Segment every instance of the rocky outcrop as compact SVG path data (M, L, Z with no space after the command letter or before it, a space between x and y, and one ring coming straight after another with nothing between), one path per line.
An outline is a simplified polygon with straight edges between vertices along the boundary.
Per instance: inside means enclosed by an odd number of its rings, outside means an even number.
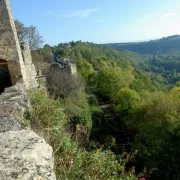
M23 118L23 115L29 103L28 104L28 99L26 93L22 84L20 83L13 86L5 89L5 90L0 96L0 132L5 132L11 130L17 130L21 129L21 128L20 124Z
M4 133L0 133L0 150L1 148L0 155L0 180L18 180L16 179L23 180L55 180L55 176L53 172L53 161L52 154L53 152L51 147L46 143L44 139L40 137L32 131L30 130L20 130L18 131L9 131Z
M29 128L24 129L23 130L21 126L23 117L25 110L29 105L27 96L23 86L20 82L14 86L5 89L4 93L0 94L0 180L56 180L55 175L53 171L53 165L54 161L53 156L53 151L51 147L46 143L44 139L40 137Z

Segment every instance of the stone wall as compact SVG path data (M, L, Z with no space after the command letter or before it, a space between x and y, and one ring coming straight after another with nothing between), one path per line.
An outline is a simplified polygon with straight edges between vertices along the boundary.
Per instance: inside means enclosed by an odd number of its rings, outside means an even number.
M75 63L71 63L70 66L70 72L72 76L77 76L77 68Z
M19 179L24 180L56 180L55 175L53 171L53 167L54 163L52 147L47 144L44 139L40 137L28 128L22 128L21 126L25 110L29 105L28 99L22 83L17 83L16 85L5 89L4 93L0 97L0 180L15 180Z
M47 87L49 91L52 95L58 96L65 96L69 94L72 90L74 90L78 89L81 84L81 83L78 78L77 73L77 69L75 64L67 64L63 66L58 63L54 64L52 64L50 68L49 72L47 76Z
M33 79L29 77L31 73L26 71L25 65L23 59L21 50L18 39L16 30L15 25L12 14L9 0L0 0L0 59L6 60L8 62L8 66L11 77L11 80L13 85L17 83L19 81L23 82L25 84L26 88L28 88L32 87L30 81L29 83L29 79ZM18 75L22 75L22 79L17 78L21 76Z
M25 71L27 75L29 86L30 87L37 87L38 85L37 78L36 80L37 76L37 73L34 65L32 61L32 58L30 49L28 44L26 44L26 46L22 51L23 58L25 69Z

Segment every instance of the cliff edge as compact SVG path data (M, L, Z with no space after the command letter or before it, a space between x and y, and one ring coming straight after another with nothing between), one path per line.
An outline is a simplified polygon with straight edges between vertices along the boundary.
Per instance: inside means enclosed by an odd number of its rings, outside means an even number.
M30 129L22 129L21 124L25 110L29 106L28 99L26 92L24 89L23 84L17 83L16 85L5 89L4 93L0 94L0 180L52 180L56 179L55 175L53 171L54 162L53 153L52 147L46 143L44 139L40 137Z

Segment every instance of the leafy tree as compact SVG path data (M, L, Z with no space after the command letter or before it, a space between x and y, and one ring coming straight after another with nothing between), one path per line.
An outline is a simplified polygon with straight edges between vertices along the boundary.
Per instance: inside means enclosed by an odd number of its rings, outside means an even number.
M115 98L116 104L116 105L115 109L119 111L130 110L135 107L136 104L140 101L140 97L139 94L135 91L128 88L123 88L121 89L120 89Z
M92 65L93 64L91 64L87 61L83 60L79 60L78 62L77 60L77 66L78 70L83 77L84 77L87 81L89 77L95 73L94 69Z
M40 51L40 54L43 56L44 62L51 63L53 63L54 59L52 49L52 47L47 44L45 45L44 46Z
M177 142L180 137L177 133L180 126L179 121L180 115L179 110L180 104L180 100L172 98L171 94L166 94L161 92L157 93L157 92L152 94L148 93L144 99L142 99L138 106L136 106L132 113L133 118L127 122L131 128L134 128L134 132L136 132L136 136L134 146L135 149L138 150L138 154L136 158L138 164L142 164L142 166L147 168L151 176L150 180L151 179L178 179L180 174L179 173L179 167L178 165L179 157L176 156L179 152L179 148L180 144Z
M179 100L180 98L180 87L174 87L171 91L171 97L177 100Z
M26 41L28 42L30 47L32 50L40 48L43 42L42 36L39 33L36 27L32 25L28 27L27 27L22 23L18 20L15 20L15 23L17 31L18 36L20 43L22 42L26 42Z
M133 82L134 78L134 77L131 70L127 70L125 71L123 70L119 67L115 67L111 68L105 68L101 70L100 71L98 74L97 81L99 90L102 95L106 95L112 99L114 99L117 94L121 88L128 87Z

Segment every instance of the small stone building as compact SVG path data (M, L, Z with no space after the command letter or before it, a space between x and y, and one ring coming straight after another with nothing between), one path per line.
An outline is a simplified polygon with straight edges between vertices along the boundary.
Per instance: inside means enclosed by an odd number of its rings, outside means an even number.
M26 48L22 51L18 40L18 39L14 21L13 19L9 0L0 0L0 93L2 93L3 89L9 86L14 85L18 82L20 82L24 83L24 84L27 89L39 86L36 80L36 73L34 65L32 63L32 59L31 55L30 50L26 44Z

